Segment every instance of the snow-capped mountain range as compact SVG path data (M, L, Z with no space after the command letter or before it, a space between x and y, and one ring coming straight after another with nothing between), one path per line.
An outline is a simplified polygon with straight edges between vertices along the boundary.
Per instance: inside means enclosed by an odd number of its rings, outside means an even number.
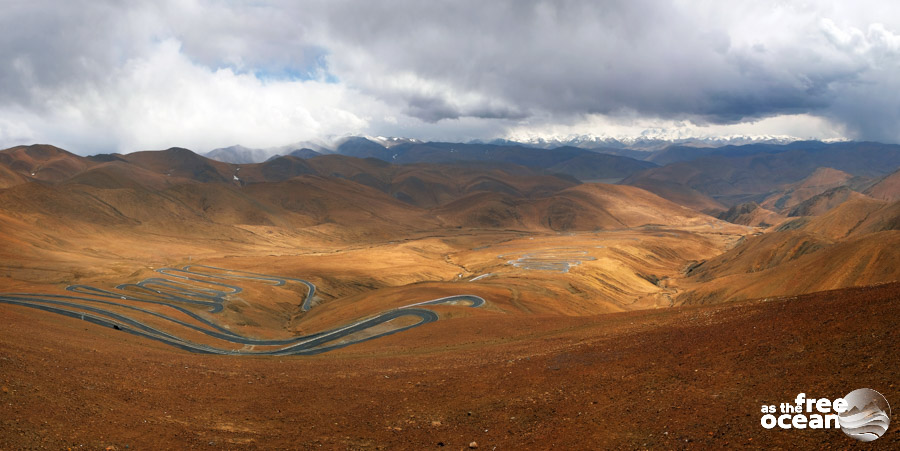
M566 146L570 146L582 148L611 148L641 150L659 150L672 145L685 145L697 147L719 147L729 145L739 145L759 143L774 144L787 144L801 139L796 137L781 135L746 135L712 136L701 137L675 134L662 131L646 131L640 135L628 137L615 137L607 135L584 134L578 135L514 135L502 141L543 148L552 148Z
M801 140L800 138L782 135L739 135L702 137L673 135L664 131L655 132L649 130L636 137L617 137L589 134L559 136L537 135L518 135L488 141L480 140L468 141L469 144L517 145L527 147L549 149L568 146L586 149L616 149L646 151L661 150L673 145L710 148L734 145L759 144L757 143L782 145ZM420 144L425 142L414 138L371 136L342 136L310 141L302 141L287 145L267 148L250 148L239 145L215 149L205 153L207 157L229 163L259 163L278 156L293 154L305 158L318 154L341 153L340 149L346 144L353 144L357 145L361 142L388 148L403 144Z

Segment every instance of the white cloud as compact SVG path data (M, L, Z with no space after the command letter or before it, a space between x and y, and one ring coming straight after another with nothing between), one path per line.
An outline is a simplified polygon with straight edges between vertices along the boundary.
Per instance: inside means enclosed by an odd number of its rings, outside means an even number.
M6 120L0 128L0 141L11 145L25 137L57 143L85 153L104 151L126 152L177 145L202 150L239 143L259 147L272 146L329 135L366 132L372 115L387 110L380 102L362 95L344 85L318 80L263 80L252 74L234 72L231 68L213 69L190 61L182 51L179 42L170 39L159 42L145 57L129 59L102 81L85 85L78 89L58 89L43 99L45 113L39 116L18 116L17 120Z
M126 146L149 145L160 147L173 142L197 148L230 144L240 142L255 146L270 146L329 134L364 131L368 123L365 117L352 111L376 111L384 108L376 102L363 97L345 86L318 80L296 81L282 80L264 81L251 74L234 72L228 68L213 70L193 63L186 58L177 42L169 40L160 43L158 50L147 59L131 61L122 69L122 74L113 86L115 107L107 112L115 115L120 130L125 131L121 139Z

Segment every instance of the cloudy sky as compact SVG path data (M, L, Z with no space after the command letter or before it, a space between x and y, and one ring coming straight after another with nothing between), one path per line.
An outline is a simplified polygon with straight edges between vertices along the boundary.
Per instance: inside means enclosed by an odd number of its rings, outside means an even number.
M51 143L84 154L184 146L200 151L234 144L261 147L353 134L414 137L429 140L547 137L586 133L624 138L644 134L668 136L710 136L742 134L900 141L900 2L755 0L491 1L210 1L0 0L0 147L33 142Z

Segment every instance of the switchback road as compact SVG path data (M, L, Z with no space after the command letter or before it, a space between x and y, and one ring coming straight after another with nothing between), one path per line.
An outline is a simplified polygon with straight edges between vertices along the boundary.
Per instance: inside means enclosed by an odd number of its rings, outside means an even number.
M321 353L407 330L437 320L437 314L423 307L441 304L467 304L471 307L481 307L485 300L475 295L457 295L412 304L380 313L337 328L309 335L280 340L263 340L237 334L221 324L197 313L197 309L205 309L208 314L220 313L230 297L244 290L233 283L252 282L281 286L292 284L305 285L307 293L301 305L301 310L310 311L315 294L315 285L305 280L201 265L190 265L182 268L163 268L155 270L165 277L149 278L133 284L122 284L115 287L115 291L84 285L68 286L67 290L77 295L18 293L0 294L0 303L26 307L75 318L167 344L174 347L197 353L237 355L309 355ZM400 318L409 318L416 322L399 326L377 327ZM201 343L186 337L198 333L208 336L213 344ZM140 304L174 310L168 314L140 306ZM228 348L227 343L243 345L240 349Z

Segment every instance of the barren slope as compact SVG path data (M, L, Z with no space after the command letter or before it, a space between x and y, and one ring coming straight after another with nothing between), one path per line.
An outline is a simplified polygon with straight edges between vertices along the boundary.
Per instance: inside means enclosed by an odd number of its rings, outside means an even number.
M815 196L837 187L845 186L852 178L850 174L830 168L820 167L809 176L798 182L791 184L776 192L769 195L759 204L763 207L786 214L803 202Z
M866 194L874 198L882 200L893 201L900 200L900 170L898 170L881 179L875 184L863 192Z
M165 150L136 152L121 156L123 160L133 163L145 169L168 176L180 177L202 182L233 182L233 165L206 158L187 149L175 147Z
M88 159L50 145L37 144L28 146L18 146L0 151L0 162L10 170L26 177L49 182L57 182L68 178L88 168L95 163Z
M834 208L850 200L860 200L866 198L866 196L852 190L846 186L840 186L828 190L813 196L801 202L789 210L788 216L817 216L822 215Z
M722 203L696 190L678 182L674 182L646 177L648 178L630 179L622 182L643 189L675 203L707 214L717 214L727 210L727 207Z
M249 359L193 355L162 348L114 330L10 306L0 306L6 327L0 330L0 433L0 447L14 449L37 447L119 449L207 447L241 449L304 448L464 448L475 440L480 449L615 448L747 448L890 449L900 444L900 433L893 427L874 444L860 444L837 430L769 431L759 426L760 405L790 401L800 391L834 399L862 386L878 390L889 399L897 399L896 372L900 357L888 344L899 340L894 320L900 312L900 286L895 285L827 292L760 303L636 312L585 318L488 316L445 320L365 345L318 357Z
M754 202L736 205L725 212L720 213L717 218L736 224L758 227L769 227L780 223L786 219L784 216L762 207L758 204Z
M510 228L531 230L586 231L634 227L651 224L688 225L716 222L717 220L666 200L642 189L627 186L600 184L582 184L559 192L552 196L533 199L518 199L508 195L491 192L472 195L435 209L435 215L448 223L468 227Z
M704 302L717 302L787 294L797 294L900 280L900 255L895 251L900 242L900 203L889 204L869 199L847 201L822 216L798 219L781 225L776 231L747 239L723 254L690 269L680 283L687 290L678 297L679 302L691 303Z

